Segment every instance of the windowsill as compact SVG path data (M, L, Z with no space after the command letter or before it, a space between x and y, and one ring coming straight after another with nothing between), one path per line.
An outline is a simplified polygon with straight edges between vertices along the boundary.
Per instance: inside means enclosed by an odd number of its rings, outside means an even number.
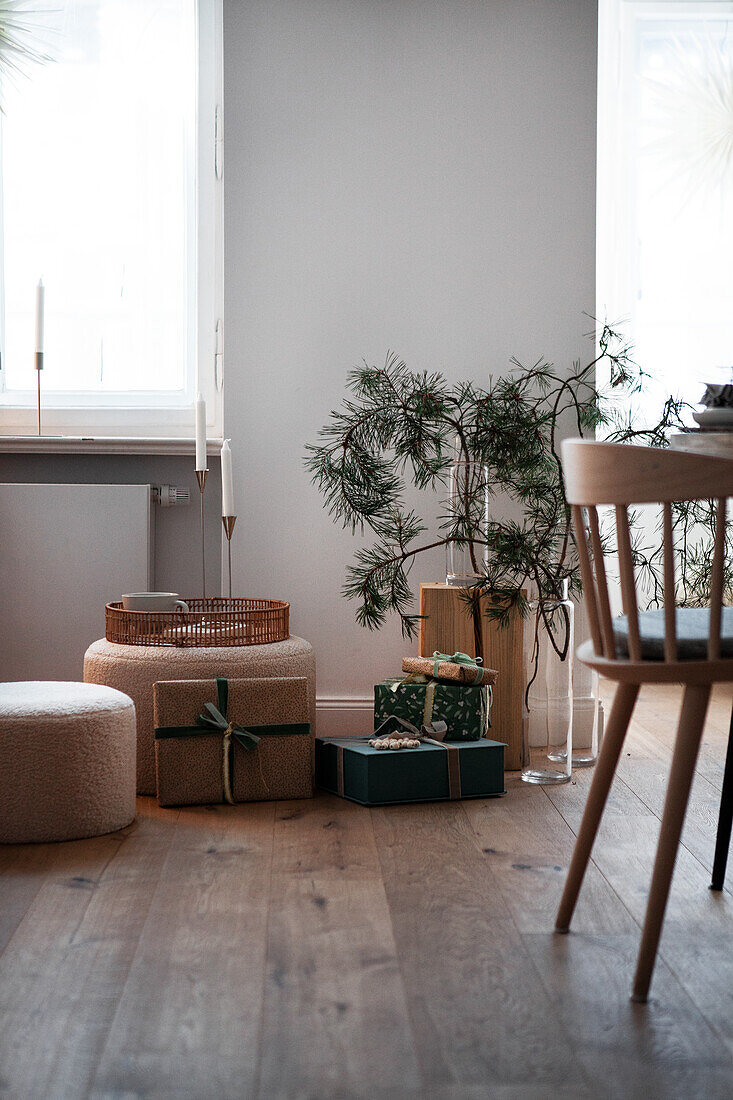
M0 435L0 453L69 453L76 454L187 455L195 455L195 442L194 438L109 436L45 435ZM219 439L207 439L208 454L219 455L223 441Z

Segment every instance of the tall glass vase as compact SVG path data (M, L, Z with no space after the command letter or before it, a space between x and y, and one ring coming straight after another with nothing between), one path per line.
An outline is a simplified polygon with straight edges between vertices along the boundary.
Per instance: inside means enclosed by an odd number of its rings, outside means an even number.
M488 468L471 460L459 459L451 467L448 484L448 514L460 536L467 538L465 543L448 542L446 549L446 583L452 586L469 587L485 574L487 561L487 547L482 544L488 525L489 507Z
M525 700L523 723L523 755L522 778L525 782L539 784L558 784L570 781L572 765L573 692L574 606L566 594L564 599L531 600L529 617L526 621L524 634Z
M599 693L599 683L597 674L577 663L574 668L574 708L572 766L576 768L593 766L597 760L603 733L604 712ZM581 677L581 670L587 674Z

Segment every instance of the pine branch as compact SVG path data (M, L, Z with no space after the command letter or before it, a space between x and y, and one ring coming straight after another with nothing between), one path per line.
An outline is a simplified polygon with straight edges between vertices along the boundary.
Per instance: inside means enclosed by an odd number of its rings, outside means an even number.
M377 538L374 545L358 550L348 571L343 595L357 602L356 620L372 630L381 627L390 613L399 615L405 635L412 637L420 618L409 612L414 600L408 577L417 556L452 544L468 551L477 580L465 596L474 610L480 604L495 622L506 625L513 613L527 614L526 590L543 602L561 600L565 586L577 597L582 586L559 452L560 427L570 417L579 436L601 430L609 441L666 446L670 431L679 425L687 405L670 396L655 424L639 426L622 403L641 390L645 378L618 326L606 324L600 328L596 353L584 366L577 360L568 373L561 373L542 357L526 368L514 358L511 372L485 389L470 381L452 385L439 373L413 372L391 352L380 369L365 364L348 373L347 397L319 434L319 443L307 447L306 465L333 518L355 532L369 528ZM714 511L699 504L673 507L673 522L682 539L680 594L685 601L703 600L710 579L705 564L714 526ZM430 512L437 492L443 500L436 539L421 540L428 526L403 504L409 484L431 494ZM655 601L661 594L661 542L646 546L638 536L632 545L635 562ZM494 496L509 497L521 510L520 522L486 517L486 501ZM456 457L465 464L457 469L458 492L448 501L447 482ZM561 657L568 651L562 631L550 639ZM599 388L595 372L605 372L609 383ZM733 566L725 584L733 589ZM733 530L725 534L733 551Z

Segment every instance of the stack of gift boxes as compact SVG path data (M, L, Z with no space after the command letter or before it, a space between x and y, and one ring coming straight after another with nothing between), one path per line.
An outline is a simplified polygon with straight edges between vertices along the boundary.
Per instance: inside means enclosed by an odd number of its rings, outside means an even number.
M365 806L491 796L504 793L504 744L489 739L494 673L462 654L436 655L431 658L404 658L402 676L387 679L375 686L374 735L355 738L313 738L308 721L307 679L302 678L166 681L154 685L156 772L158 798L161 806L306 798L313 796L314 784Z

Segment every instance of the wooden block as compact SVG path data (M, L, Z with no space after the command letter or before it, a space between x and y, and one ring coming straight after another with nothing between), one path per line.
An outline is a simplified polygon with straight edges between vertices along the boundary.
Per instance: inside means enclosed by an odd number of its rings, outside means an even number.
M497 670L498 676L494 691L491 737L506 743L505 766L507 770L521 769L524 676L523 657L523 635L524 621L519 613L514 613L508 627L502 629L482 614L483 659L486 666ZM460 595L460 588L438 583L425 583L420 585L420 615L426 617L420 622L419 643L420 655L431 655L435 651L446 653L461 651L475 657L473 622Z

